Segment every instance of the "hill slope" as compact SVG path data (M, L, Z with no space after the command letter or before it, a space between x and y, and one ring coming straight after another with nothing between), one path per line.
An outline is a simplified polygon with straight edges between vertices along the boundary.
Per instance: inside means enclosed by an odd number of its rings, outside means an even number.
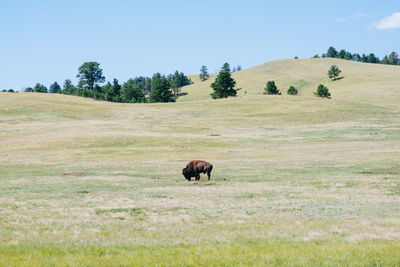
M238 97L216 100L209 98L208 81L183 88L189 93L176 103L160 104L124 104L96 101L75 96L29 93L0 93L0 245L0 266L24 265L29 266L61 265L76 266L95 264L149 266L160 264L171 265L217 266L226 265L377 265L397 266L399 262L400 233L397 228L400 223L400 121L399 68L328 59L275 61L233 74L241 90ZM187 182L180 173L182 169L190 159L205 159L214 164L211 181ZM266 80L275 79L281 89L293 84L300 88L300 96L262 96ZM331 89L333 98L329 100L312 96L313 89L321 81ZM331 64L338 64L346 78L333 82L328 81L326 71Z
M236 80L237 84L236 88L243 88L238 91L238 96L253 95L262 95L267 81L274 80L282 93L285 94L290 85L295 86L299 91L299 96L313 96L313 94L320 83L325 84L330 90L333 98L372 103L383 105L396 105L398 101L393 99L393 95L400 96L400 66L394 66L362 63L338 59L325 58L321 59L311 59L281 60L269 62L258 66L233 73L232 77ZM210 94L212 90L209 85L215 80L215 75L211 75L210 79L202 83L194 76L195 83L182 89L187 95L181 97L178 101L189 101L210 99ZM335 81L331 81L327 75L328 70L331 65L337 65L342 71L341 75L345 78Z

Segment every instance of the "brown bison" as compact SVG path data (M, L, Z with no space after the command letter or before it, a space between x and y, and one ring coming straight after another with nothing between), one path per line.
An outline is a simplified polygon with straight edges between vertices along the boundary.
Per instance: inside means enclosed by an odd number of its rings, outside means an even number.
M191 181L191 177L195 177L198 182L200 179L200 173L204 173L205 175L207 172L208 180L210 180L211 172L213 168L212 164L208 162L200 160L191 160L182 171L183 176L189 181Z

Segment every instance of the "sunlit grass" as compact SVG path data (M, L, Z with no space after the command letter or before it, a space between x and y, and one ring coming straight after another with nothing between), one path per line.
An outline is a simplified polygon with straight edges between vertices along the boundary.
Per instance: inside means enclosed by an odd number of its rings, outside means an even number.
M190 93L176 103L166 104L116 104L70 96L35 94L0 93L0 265L125 265L292 265L363 266L398 265L399 226L400 122L399 95L396 88L400 88L396 67L344 62L340 67L346 77L334 83L325 80L325 67L337 61L320 60L279 61L233 74L242 88L239 97L214 101L208 98L206 85L195 84L183 89ZM214 165L210 182L203 175L199 182L185 180L181 174L182 169L190 159L206 159ZM300 88L300 96L261 96L265 81L276 76L279 87L294 84ZM323 100L312 96L312 80L325 83L332 91L332 100Z

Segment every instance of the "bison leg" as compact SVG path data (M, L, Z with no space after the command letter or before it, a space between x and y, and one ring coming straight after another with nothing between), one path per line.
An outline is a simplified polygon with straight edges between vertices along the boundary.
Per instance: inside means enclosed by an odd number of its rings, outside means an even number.
M196 180L199 181L200 179L200 174L197 174L196 176Z
M207 172L208 180L210 180L212 168L212 165L208 170Z

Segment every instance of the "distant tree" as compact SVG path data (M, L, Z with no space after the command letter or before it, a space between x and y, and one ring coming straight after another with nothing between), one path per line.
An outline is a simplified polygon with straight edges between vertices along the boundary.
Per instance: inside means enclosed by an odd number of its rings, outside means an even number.
M329 47L329 48L326 54L326 57L335 58L336 58L338 54L337 50L333 47Z
M213 99L224 98L226 98L230 96L236 96L237 92L235 89L236 82L235 81L231 76L229 65L229 64L225 63L222 68L222 69L217 76L215 80L211 85L211 86L214 91L211 95Z
M321 57L317 54L312 57L314 58L319 58Z
M104 82L105 78L102 73L102 69L100 68L100 64L96 62L86 62L80 66L79 69L79 73L77 74L77 78L79 78L79 88L84 89L91 90L92 92L96 85L97 85Z
M294 59L298 59L298 56L295 56Z
M204 81L208 79L209 77L208 71L206 66L204 65L203 65L200 70L200 74L199 76L201 81Z
M140 86L134 79L129 79L128 81L123 84L121 89L126 101L126 102L133 103L142 103L146 102L145 94L143 90L144 86Z
M326 98L330 98L331 96L328 88L325 86L321 84L318 87L316 92L314 92L314 96L315 95L319 97Z
M122 102L123 98L121 96L121 87L118 82L118 80L114 78L112 85L109 81L105 86L104 85L101 89L97 94L98 94L98 98L102 99L113 102ZM104 97L100 96L104 93Z
M346 52L344 58L346 60L353 60L353 56L350 52Z
M361 58L361 62L368 63L368 57L364 54L362 54Z
M173 93L171 91L171 87L169 82L167 78L158 73L157 73L153 76L152 81L152 83L150 95L149 99L151 103L158 102L173 102L175 101Z
M338 58L343 59L345 58L346 54L346 50L342 49L341 49L337 55Z
M273 95L281 95L281 93L278 89L274 81L268 81L266 87L264 88L265 90L264 94Z
M113 99L113 87L111 83L111 82L108 81L105 85L101 87L101 91L103 95L103 97L102 98L107 101L112 101ZM100 98L100 96L98 95L96 96Z
M48 91L47 87L46 87L43 85L39 83L37 83L34 87L34 92L43 93L47 93Z
M389 64L389 60L387 55L385 55L383 59L382 59L380 63L383 64Z
M361 60L361 56L359 54L355 53L354 55L353 53L353 59L358 62L362 61Z
M298 90L294 87L292 86L291 85L287 91L287 94L290 95L297 95L298 94Z
M61 93L61 89L60 85L56 82L54 82L54 83L50 85L49 89L49 93Z
M179 89L183 87L184 86L191 84L191 80L186 76L185 76L183 72L180 72L176 71L173 75L171 74L167 77L170 82L171 87L173 90L175 97L179 96L178 95Z
M24 92L34 92L34 89L32 87L28 87L24 89Z
M395 65L397 65L399 61L399 57L397 53L396 52L392 52L388 57L388 64Z
M241 71L242 70L242 66L240 65L238 65L236 69L238 70L236 71Z
M336 65L332 65L329 70L328 73L329 78L335 80L340 76L338 75L342 72L341 71Z
M7 90L5 89L3 89L2 92L7 92Z
M235 65L232 70L232 72L236 72L237 71Z
M7 91L13 93L15 91L12 89L10 89Z
M64 82L62 90L62 93L65 94L72 95L76 93L76 87L72 84L71 80L67 79Z
M221 69L223 71L231 72L230 65L228 63L224 63Z
M121 86L118 82L118 80L114 78L113 83L112 90L113 88L113 102L121 102Z

